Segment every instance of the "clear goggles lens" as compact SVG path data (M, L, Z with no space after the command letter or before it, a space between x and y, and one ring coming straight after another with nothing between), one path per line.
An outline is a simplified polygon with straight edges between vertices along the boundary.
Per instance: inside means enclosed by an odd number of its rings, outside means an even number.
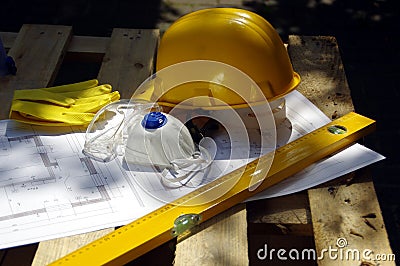
M151 111L161 111L161 108L157 104L144 101L133 101L128 99L124 99L112 103L99 110L89 125L86 131L83 152L85 155L98 161L106 162L110 161L119 155L123 155L124 147L127 137L127 129L130 125L130 123L136 115L142 115Z

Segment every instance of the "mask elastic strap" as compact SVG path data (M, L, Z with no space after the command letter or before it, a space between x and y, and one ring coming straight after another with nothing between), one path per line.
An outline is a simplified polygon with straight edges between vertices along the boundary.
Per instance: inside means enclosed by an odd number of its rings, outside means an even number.
M171 167L165 168L162 172L162 181L169 185L175 185L178 187L185 186L181 182L188 179L185 183L189 182L198 172L208 168L212 162L212 159L208 151L204 147L198 146L201 151L196 151L191 158L185 159L176 159L171 162ZM176 174L182 172L187 172L181 175ZM188 167L192 167L189 170Z

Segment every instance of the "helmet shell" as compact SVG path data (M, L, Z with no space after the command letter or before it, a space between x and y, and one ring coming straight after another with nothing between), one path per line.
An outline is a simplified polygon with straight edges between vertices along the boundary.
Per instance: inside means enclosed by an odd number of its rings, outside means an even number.
M201 10L185 15L173 23L163 35L158 48L156 70L158 71L164 68L181 62L195 60L203 60L218 61L233 66L245 73L257 84L268 101L272 101L281 97L296 88L300 81L300 76L293 69L286 49L280 37L274 28L262 17L252 12L240 9L230 8L211 8ZM207 84L203 82L193 82L171 89L160 97L159 102L173 106L194 95L199 96L212 96L218 98L232 106L245 104L242 98L235 96L227 87Z

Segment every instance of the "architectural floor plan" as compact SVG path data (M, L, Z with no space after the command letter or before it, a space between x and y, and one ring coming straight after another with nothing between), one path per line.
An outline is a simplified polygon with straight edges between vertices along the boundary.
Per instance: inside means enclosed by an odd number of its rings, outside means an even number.
M48 238L52 237L52 227L60 227L64 222L66 231L74 230L81 231L79 223L90 224L95 227L101 228L110 222L108 217L116 222L115 226L133 218L146 210L141 197L138 193L129 176L129 171L123 171L120 159L106 164L97 162L86 157L81 153L84 135L79 128L57 129L53 128L46 132L44 128L21 124L13 121L1 121L0 127L0 247L6 242L17 240L14 236L27 234L33 236L37 234L45 238L48 233ZM129 208L134 210L129 214ZM92 222L87 222L88 216ZM97 220L93 217L102 217Z

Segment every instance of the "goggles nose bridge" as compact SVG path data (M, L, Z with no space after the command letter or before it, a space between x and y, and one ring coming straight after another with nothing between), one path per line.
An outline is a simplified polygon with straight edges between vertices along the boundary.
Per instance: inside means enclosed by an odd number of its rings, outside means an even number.
M134 117L146 111L153 109L159 110L159 107L153 103L141 101L132 101L128 99L124 99L109 104L98 111L86 130L84 147L82 152L87 156L95 160L105 162L111 161L117 156L123 154L124 147L127 137L126 129L132 122Z

